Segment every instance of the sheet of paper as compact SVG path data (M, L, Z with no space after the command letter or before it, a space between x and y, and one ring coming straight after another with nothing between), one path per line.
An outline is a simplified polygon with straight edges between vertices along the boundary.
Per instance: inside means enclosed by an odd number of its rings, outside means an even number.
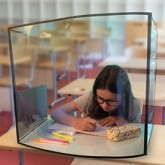
M47 131L50 133L51 132L56 131L60 131L68 133L74 135L72 134L76 133L76 129L70 126L65 125L60 123L55 123L49 127Z
M100 136L106 136L106 133L107 127L105 127L97 125L96 129L95 130L90 132L88 131L83 131L73 128L73 127L58 123L55 123L48 128L48 132L57 131L61 131L71 134L78 133L82 133L91 135Z
M96 136L106 136L106 133L107 127L102 127L104 126L97 125L96 129L93 131L87 131L75 130L79 133L82 133Z

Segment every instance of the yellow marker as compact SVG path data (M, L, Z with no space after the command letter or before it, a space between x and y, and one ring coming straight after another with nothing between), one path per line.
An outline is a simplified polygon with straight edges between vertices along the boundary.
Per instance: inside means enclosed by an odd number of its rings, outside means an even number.
M66 140L69 141L73 141L75 139L73 137L69 135L65 135L61 133L57 132L52 132L52 134L56 136Z

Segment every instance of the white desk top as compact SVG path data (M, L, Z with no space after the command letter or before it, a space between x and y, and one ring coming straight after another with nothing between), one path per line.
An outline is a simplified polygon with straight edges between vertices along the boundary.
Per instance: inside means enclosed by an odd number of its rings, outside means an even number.
M164 140L165 132L165 126L159 125L154 125L153 131L150 142L148 148L148 152L147 156L138 157L134 158L120 159L108 159L110 158L105 159L101 159L79 158L75 158L75 159L72 164L73 165L85 165L90 163L91 165L99 163L102 165L107 164L105 163L111 162L128 163L134 163L148 165L164 165L165 159L164 154L165 156L165 144ZM16 133L15 129L16 128L12 129L8 132L0 137L0 148L5 149L11 150L28 151L32 151L41 152L40 150L32 149L34 148L27 147L17 144L16 139Z
M39 51L43 50L46 51L60 52L67 51L69 50L69 46L47 46L43 47L39 45L27 45L27 47L25 48Z
M75 158L73 162L72 161L72 165L84 165L88 164L93 165L98 164L105 165L109 165L108 163L112 162L122 164L122 165L125 163L130 163L144 165L164 165L165 163L165 143L164 139L165 133L165 126L159 125L154 125L154 126L150 142L148 148L148 152L146 156L138 157L134 158L120 159L98 159L80 158Z
M64 87L58 90L58 93L63 94L79 95L83 95L83 94L88 92L92 90L93 82L94 84L94 79L89 79L79 78L75 80L70 83Z
M144 125L142 124L137 125L142 128L141 129L141 133L139 137L133 138L128 140L122 141L119 143L113 142L109 140L107 140L106 135L104 136L93 136L81 133L74 134L74 140L72 141L67 145L62 145L46 143L38 143L33 141L34 138L43 137L50 137L54 138L52 134L47 132L48 126L50 126L49 123L52 120L48 120L41 125L31 133L27 135L24 139L21 140L21 143L26 144L26 145L35 147L49 151L61 153L70 155L71 156L80 156L107 157L112 156L110 157L119 156L136 155L143 154L144 146Z
M16 127L12 128L6 133L1 136L0 137L0 148L3 149L12 150L27 151L38 151L29 147L26 147L17 143L16 132L16 128L14 128Z
M126 58L128 57L123 57L123 61L122 59L121 61L122 57L118 58L116 56L116 59L111 57L109 57L105 59L101 62L99 64L100 67L103 67L107 65L116 64L121 66L122 67L127 69L146 70L147 66L147 59L145 58L132 57ZM158 58L157 61L157 70L165 70L165 58Z
M8 55L1 55L0 58L0 65L4 65L9 66L10 64L10 56ZM19 59L15 59L14 62L15 66L17 64L21 64L27 62L31 60L31 57L23 57Z
M133 42L136 44L143 45L147 45L147 38L136 38ZM165 38L163 37L158 37L158 47L161 43L161 45L165 44ZM162 35L161 34L161 36L162 36Z

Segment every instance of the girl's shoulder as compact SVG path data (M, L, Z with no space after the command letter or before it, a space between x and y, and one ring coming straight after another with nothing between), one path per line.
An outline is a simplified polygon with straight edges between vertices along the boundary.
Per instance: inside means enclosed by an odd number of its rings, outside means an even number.
M92 98L93 94L93 92L92 91L88 92L83 95L82 95L76 99L80 101L80 100L83 101L81 100L86 100L87 99L88 100Z
M92 97L93 96L93 92L91 91L89 92L88 92L81 96L79 97Z
M143 106L143 102L141 98L134 98L133 103L134 101L134 104L139 106L139 107Z

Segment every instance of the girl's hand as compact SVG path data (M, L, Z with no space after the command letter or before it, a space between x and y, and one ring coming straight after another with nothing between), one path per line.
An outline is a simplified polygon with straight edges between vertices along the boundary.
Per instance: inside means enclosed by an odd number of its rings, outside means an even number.
M83 118L79 118L75 119L74 127L77 129L84 131L93 131L96 127L96 120L92 119L88 117L86 118L81 119Z
M117 126L122 125L122 124L127 122L124 118L116 116L109 116L105 118L98 121L98 123L102 126L107 126L107 127L115 125Z

